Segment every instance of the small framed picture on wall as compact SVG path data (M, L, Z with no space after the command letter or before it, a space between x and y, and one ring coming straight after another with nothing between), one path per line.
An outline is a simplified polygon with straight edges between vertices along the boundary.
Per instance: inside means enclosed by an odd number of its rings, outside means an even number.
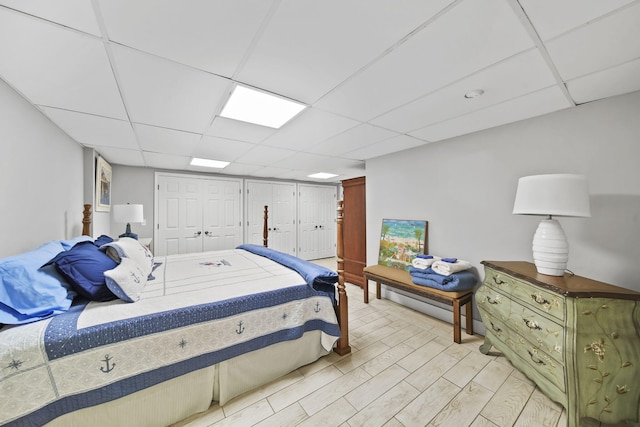
M98 155L96 165L96 198L95 211L109 212L111 203L111 193L112 171L111 165L106 160L99 156Z

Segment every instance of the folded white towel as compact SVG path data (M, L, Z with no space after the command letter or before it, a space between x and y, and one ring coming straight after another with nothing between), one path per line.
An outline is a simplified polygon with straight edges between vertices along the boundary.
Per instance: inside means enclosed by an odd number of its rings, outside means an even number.
M439 260L435 262L431 266L432 270L439 274L447 276L451 275L453 273L470 269L472 266L470 262L458 259L455 263L450 263Z
M433 256L433 258L421 258L417 257L412 260L412 263L413 267L421 269L426 269L432 266L432 264L436 261L440 260L441 258L437 256Z

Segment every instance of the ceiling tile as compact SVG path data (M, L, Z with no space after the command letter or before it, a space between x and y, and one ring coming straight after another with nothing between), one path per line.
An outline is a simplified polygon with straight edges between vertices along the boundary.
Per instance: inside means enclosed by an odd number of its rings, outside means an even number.
M472 73L533 46L533 42L508 3L501 0L487 0L482 2L474 1L459 2L451 9L378 61L342 85L314 105L319 108L340 113L344 116L366 121Z
M236 162L246 164L267 166L284 159L294 154L295 151L284 149L259 145L258 145L245 154L236 159Z
M181 170L186 170L190 161L190 157L156 153L144 151L142 152L146 166L154 168Z
M229 80L164 59L117 45L112 45L117 75L125 93L125 99L131 119L135 122L193 132L202 133L209 125L220 104L220 99L225 96L230 87Z
M205 133L210 136L218 137L254 143L259 143L261 142L271 135L276 132L276 129L240 121L217 116L216 116L212 124Z
M146 166L141 150L133 150L111 147L95 146L94 149L111 164L117 164L129 166L137 166L142 167Z
M520 3L542 40L547 40L579 26L587 24L592 20L623 6L630 3L635 0L564 0L560 1L554 0L519 0Z
M173 154L185 156L191 156L203 136L199 134L186 132L146 125L136 124L134 126L142 151L144 151L167 154Z
M198 157L217 160L228 161L232 162L247 153L251 150L256 147L256 144L248 143L239 141L207 136L205 136L197 146L193 153L193 157Z
M640 90L640 58L625 64L572 80L567 82L567 88L574 101L579 104L635 91Z
M356 121L327 112L312 108L308 108L285 125L275 134L265 140L263 144L276 147L288 148L298 150L302 150L324 140L341 133L360 124Z
M267 178L272 178L272 177L276 178L288 173L292 170L274 167L264 167L253 172L252 176Z
M439 90L372 120L372 123L404 133L412 131L430 124L442 121L480 109L553 85L556 81L554 76L537 49L533 49L509 58ZM480 97L469 99L464 97L465 93L475 89L484 89L484 94Z
M393 7L385 7L388 3L384 0L326 0L321 2L310 0L284 0L278 6L262 36L238 75L238 80L260 87L269 87L272 91L306 103L311 103L382 53L449 4L454 0L436 0L427 2L420 0L404 0L395 2Z
M288 169L299 169L301 168L309 170L313 170L321 168L331 164L334 160L330 157L316 154L297 152L291 156L272 163L273 166Z
M139 149L131 124L127 121L108 118L104 117L47 107L41 107L42 111L58 126L72 138L81 144L87 146L104 146L116 148L123 148L132 150Z
M127 118L103 43L98 39L70 29L6 9L0 7L0 76L16 88L32 102L37 104L121 119Z
M558 87L554 86L511 100L443 122L432 125L411 133L413 136L433 142L514 122L560 110L571 106L564 94Z
M399 136L391 138L351 152L345 153L343 157L354 159L365 160L369 159L394 152L416 147L424 144L427 142L408 135L399 135Z
M54 1L46 0L0 0L0 4L32 15L41 17L59 24L98 36L101 34L91 1L82 0L58 0Z
M232 77L271 7L272 1L260 0L245 0L241 1L229 0L194 0L174 2L150 0L100 0L100 6L109 37L113 41L224 76Z
M382 140L395 136L395 132L365 123L352 128L342 133L316 144L308 149L309 152L333 156L337 156L364 146L370 145Z
M624 63L640 57L640 2L636 2L633 6L624 8L617 12L561 36L546 43L547 50L563 79L568 80Z
M238 163L234 162L229 165L223 169L223 173L226 174L252 176L256 171L264 168L264 166L258 165L251 165Z

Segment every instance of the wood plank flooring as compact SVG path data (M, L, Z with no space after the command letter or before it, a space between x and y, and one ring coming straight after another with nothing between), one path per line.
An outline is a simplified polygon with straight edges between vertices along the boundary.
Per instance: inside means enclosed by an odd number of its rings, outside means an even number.
M478 349L484 338L478 335L470 336L463 332L461 345L453 343L451 325L387 300L376 300L374 294L370 295L369 304L364 304L362 289L347 283L349 299L350 342L353 353L342 357L332 353L265 386L237 397L223 407L215 403L205 412L178 423L174 427L234 426L335 426L340 427L373 426L516 427L565 427L566 420L563 408L550 400L536 388L534 384L496 351L484 356ZM317 261L334 270L335 259ZM597 427L598 422L584 427Z

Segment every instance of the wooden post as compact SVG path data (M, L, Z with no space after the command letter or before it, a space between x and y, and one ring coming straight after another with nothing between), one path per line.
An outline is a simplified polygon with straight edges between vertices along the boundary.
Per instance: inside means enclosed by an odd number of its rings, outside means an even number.
M263 246L268 248L268 205L265 205L264 208L263 232Z
M91 220L91 211L92 205L90 204L84 204L84 207L82 223L83 224L82 235L89 235L91 234L90 230Z
M338 285L338 319L340 326L341 336L334 351L341 356L350 353L351 349L349 345L348 326L348 299L345 288L344 279L344 264L343 253L344 249L343 232L343 217L344 201L338 201L337 216L337 245L336 249L337 261Z

